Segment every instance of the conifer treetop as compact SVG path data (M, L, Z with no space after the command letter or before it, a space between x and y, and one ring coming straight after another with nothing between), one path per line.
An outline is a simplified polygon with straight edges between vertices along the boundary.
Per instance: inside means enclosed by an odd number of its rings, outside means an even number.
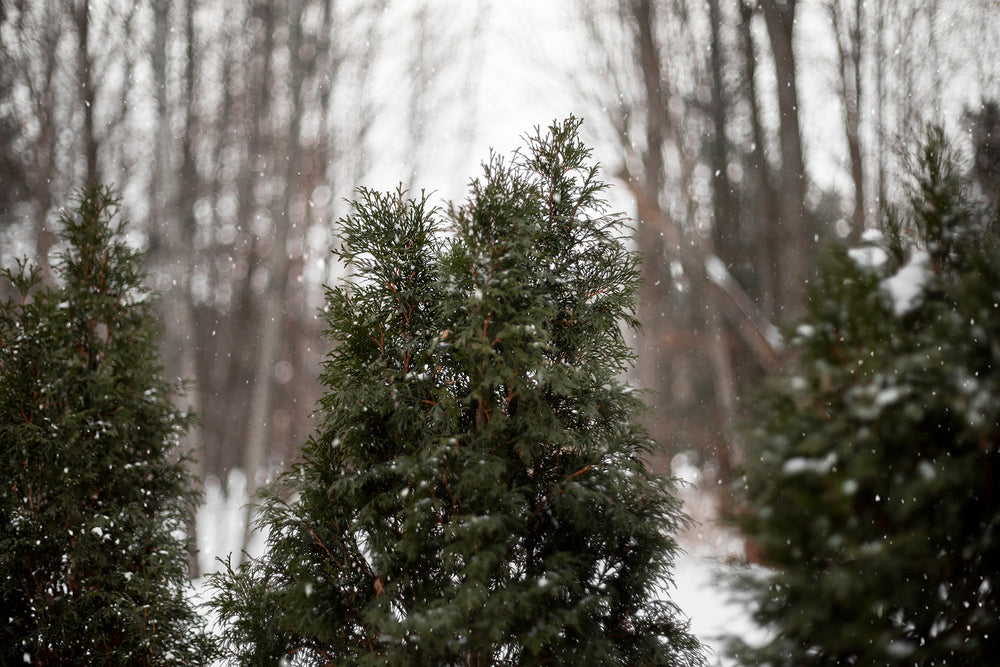
M175 451L178 436L189 420L172 406L174 388L162 379L156 348L157 328L143 280L140 258L123 240L123 226L115 219L119 203L109 188L82 190L72 210L63 215L61 239L66 245L55 268L61 284L42 284L40 272L25 261L3 272L20 293L20 298L0 303L0 567L0 603L7 623L0 637L0 661L4 664L116 664L165 665L204 664L212 660L213 646L186 597L188 550L175 533L190 521L194 501L193 482Z
M652 445L635 420L642 401L619 377L633 359L622 332L634 323L638 258L628 250L624 218L607 213L597 169L578 137L579 121L573 118L535 133L509 161L493 154L462 204L438 209L401 191L381 193L361 189L348 217L341 220L339 257L349 265L351 279L328 290L324 318L334 347L324 365L317 432L304 449L301 461L263 501L260 525L270 531L266 554L217 576L219 616L228 621L226 640L242 665L290 656L300 664L494 665L521 664L704 664L700 646L666 593L677 547L672 534L685 522L669 480L650 473L641 457Z

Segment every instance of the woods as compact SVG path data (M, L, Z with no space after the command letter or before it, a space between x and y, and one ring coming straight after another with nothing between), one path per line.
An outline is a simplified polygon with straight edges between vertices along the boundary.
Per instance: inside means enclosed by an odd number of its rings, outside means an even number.
M639 456L651 481L692 464L721 513L739 516L751 557L787 570L797 557L767 550L758 511L769 493L784 494L783 458L758 458L784 436L761 429L781 421L780 407L804 411L802 396L762 413L757 387L798 375L802 357L815 352L800 336L802 321L815 329L856 308L869 319L889 314L883 297L855 304L859 284L875 292L934 238L917 224L923 205L912 189L914 155L928 155L927 125L938 127L957 183L951 209L991 230L998 184L998 9L994 2L863 2L859 0L710 0L696 5L669 0L527 1L189 0L118 2L13 0L0 4L0 266L12 270L0 289L11 317L66 286L62 265L80 191L104 193L130 222L115 240L132 251L152 298L140 308L159 331L144 354L164 388L162 409L197 417L169 433L169 464L197 490L222 488L229 498L270 498L245 512L244 547L252 543L255 512L278 522L294 488L288 471L301 470L328 429L329 403L350 377L330 378L329 361L354 329L324 336L334 304L324 286L341 284L348 269L350 228L331 226L337 218L375 229L393 207L422 215L452 236L485 224L473 202L460 203L480 158L538 138L553 118L584 117L578 133L605 177L608 220L635 220L615 233L626 249L610 251L635 277L635 312L622 315L623 337L604 367L614 386L636 386L650 409L633 415L650 438ZM449 272L459 289L430 294L438 342L425 331L409 355L458 344L461 318L453 300L476 289L435 243L425 249L424 288ZM934 289L989 293L964 270L933 261ZM194 523L184 517L188 546L176 552L183 577L203 574L191 548L200 543ZM524 168L527 147L509 163L490 160L479 187ZM475 360L449 356L453 392L474 379ZM543 276L552 247L531 235L530 270ZM801 459L820 465L838 444L819 438ZM510 404L489 405L486 394L471 412L483 423ZM965 332L935 324L914 346ZM666 536L686 522L672 508L661 518ZM882 252L890 259L867 273L855 260ZM517 313L539 325L551 312L526 306ZM11 362L0 382L22 382L20 362ZM260 583L260 562L249 561L243 582ZM778 596L779 612L760 621L776 624L791 602ZM510 307L505 296L488 320L487 330ZM363 310L351 311L373 331L382 325ZM361 468L361 454L327 463ZM517 215L540 216L521 196ZM247 556L234 544L233 577ZM850 394L853 374L829 392ZM864 426L850 421L842 430L853 439ZM4 456L25 455L7 438ZM890 447L890 434L879 432L872 442ZM978 238L985 253L994 238L984 231ZM819 533L831 530L816 507ZM844 517L871 509L848 504ZM512 109L532 116L514 125ZM23 305L20 289L37 278ZM15 499L16 474L4 484ZM811 573L819 562L802 556Z

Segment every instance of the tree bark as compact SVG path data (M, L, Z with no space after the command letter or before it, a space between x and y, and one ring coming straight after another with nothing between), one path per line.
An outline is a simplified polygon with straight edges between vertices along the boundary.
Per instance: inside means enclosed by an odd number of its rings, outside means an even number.
M184 109L184 128L179 169L175 168L173 157L175 145L171 126L173 109L170 98L167 55L171 2L163 0L154 5L154 24L153 61L156 86L157 126L153 191L153 232L159 239L156 243L167 272L172 275L172 287L163 295L166 325L163 334L164 355L185 383L185 394L176 398L180 407L200 416L202 390L197 358L199 343L190 278L194 270L194 230L193 209L197 179L192 148L194 125L192 92L195 86L193 0L184 3L185 19L186 61L178 105ZM200 485L204 476L201 425L195 424L190 427L181 440L180 452L187 457L189 470ZM193 522L188 527L188 541L193 549L197 547L196 527ZM197 554L192 553L189 563L190 575L194 577L199 575Z
M728 107L729 102L723 75L723 49L720 33L722 22L719 0L708 0L710 29L710 46L709 69L711 76L710 116L712 121L713 131L709 154L709 165L712 172L712 192L713 214L712 238L715 252L730 266L741 259L743 245L740 238L738 207L728 173L729 161L729 144L726 134Z
M94 79L92 58L90 52L91 26L89 0L82 0L75 6L73 17L77 33L77 74L82 96L83 110L83 147L85 166L83 181L87 187L97 187L100 183L97 161L98 155L98 143L96 132L95 116L96 90Z
M842 15L843 2L835 1L828 5L837 46L840 80L840 93L844 111L844 124L849 156L851 177L854 187L854 203L850 238L855 242L866 225L866 210L865 181L860 133L862 78L863 21L861 0L854 0L854 12L853 21Z
M781 160L780 177L779 215L775 221L778 244L777 266L779 278L775 286L779 319L785 323L803 313L805 301L805 282L809 263L810 245L804 211L806 184L802 142L799 119L796 68L793 41L797 0L760 0L774 59L779 117L779 140Z
M778 216L776 202L777 196L773 183L773 170L765 154L765 135L762 124L759 95L756 83L757 63L757 50L752 31L752 22L755 11L749 0L740 0L740 27L745 95L748 105L752 142L746 158L749 186L747 190L751 203L753 241L751 245L758 277L758 288L756 294L759 307L772 318L776 312L775 296L780 278L778 271L778 240L773 222Z
M292 98L289 112L287 134L284 138L286 148L284 188L279 209L274 216L275 228L269 255L270 278L264 293L264 307L256 356L254 380L251 397L249 430L245 454L245 465L248 497L253 498L264 477L274 398L274 369L281 351L281 333L286 315L284 311L290 266L287 247L294 200L299 193L301 164L300 135L302 116L302 92L305 66L299 55L302 39L301 26L302 2L290 0L288 7L289 94Z
M635 23L635 41L645 100L648 106L645 121L645 140L641 156L642 174L629 174L632 185L641 195L635 199L640 202L637 241L642 258L642 282L639 293L639 317L643 324L643 330L637 337L639 362L637 372L640 385L650 392L653 405L666 407L671 400L673 391L669 360L665 359L664 341L667 337L670 324L671 306L667 303L672 279L668 269L666 247L670 238L680 243L659 204L664 184L663 142L668 132L666 127L667 111L661 78L660 55L653 32L656 19L652 0L631 0L629 8ZM665 442L672 434L666 431L669 420L658 418L651 421L649 425L652 436L659 442Z

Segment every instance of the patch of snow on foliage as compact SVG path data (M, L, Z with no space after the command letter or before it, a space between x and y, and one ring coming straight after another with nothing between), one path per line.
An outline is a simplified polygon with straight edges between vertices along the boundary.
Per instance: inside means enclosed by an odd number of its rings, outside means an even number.
M870 228L864 231L861 236L861 242L873 244L881 243L883 239L883 235L880 229Z
M885 250L877 246L866 246L862 247L848 249L848 256L861 268L872 269L878 268L884 265L888 260L888 255Z
M808 473L825 474L831 470L835 464L837 460L836 454L832 452L822 459L809 458L803 457L792 457L785 461L782 469L784 474L789 475L794 475Z
M891 296L893 303L894 313L898 316L904 315L915 307L930 276L929 257L926 251L919 250L914 252L907 262L892 276L882 281L880 286Z

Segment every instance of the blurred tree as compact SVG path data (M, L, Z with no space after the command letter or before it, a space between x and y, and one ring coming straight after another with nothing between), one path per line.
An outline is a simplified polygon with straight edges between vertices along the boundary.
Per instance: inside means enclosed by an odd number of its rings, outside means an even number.
M847 3L834 0L827 5L837 47L839 80L838 86L843 108L845 137L848 149L854 204L850 219L851 223L850 236L855 242L866 227L865 169L861 132L862 99L864 63L862 58L866 51L865 36L865 3L861 0L853 0Z
M806 195L807 179L800 121L800 102L798 90L798 68L794 49L797 0L760 0L759 4L767 29L773 62L778 113L779 166L776 170L778 185L777 217L765 223L774 225L777 253L772 259L776 276L772 283L774 291L775 316L779 322L788 322L802 314L805 300L804 286L811 266L812 248L812 235L806 224Z
M882 234L867 233L860 248L835 247L810 291L809 310L792 339L797 356L785 374L770 384L757 405L758 423L749 433L743 528L759 547L767 568L750 573L741 581L754 593L756 621L772 632L762 646L733 645L743 664L800 665L979 665L992 663L1000 653L1000 603L994 578L1000 553L1000 507L996 491L1000 466L1000 355L994 334L1000 327L996 285L1000 284L1000 233L992 216L974 200L941 131L933 128L919 152L915 183L904 211L885 214Z
M623 158L618 172L636 203L640 225L636 240L644 258L639 317L644 326L636 341L639 383L650 392L655 409L649 423L653 436L665 446L667 455L693 449L725 481L733 461L739 458L739 440L733 425L738 413L738 400L748 379L777 367L779 342L768 319L779 297L771 287L785 280L773 223L779 198L757 190L762 183L770 186L776 175L764 151L768 143L755 84L756 48L748 25L755 11L710 1L704 10L652 0L625 0L581 7L593 53L605 60L599 71L611 73L591 96L599 104ZM741 137L732 127L745 127L740 115L750 108L756 137ZM750 75L742 86L743 56Z
M662 596L677 549L672 535L684 521L668 480L651 473L641 459L650 442L633 420L642 402L618 377L632 360L621 326L633 326L639 263L622 238L624 220L606 214L597 172L576 134L580 122L571 119L535 136L511 164L494 156L465 205L450 209L450 235L443 234L439 213L420 200L362 190L350 216L340 221L344 245L338 252L355 274L351 282L328 292L328 336L339 343L326 361L319 433L305 448L303 462L282 478L284 494L268 496L261 517L269 535L266 555L216 577L216 609L228 624L226 639L240 664L260 664L292 654L304 664L629 664L702 665L701 649L674 605Z
M966 119L971 131L973 154L972 176L980 188L984 196L996 206L1000 201L1000 104L994 100L989 100L982 103L978 111L966 110Z
M169 665L208 664L214 654L211 640L201 629L202 621L189 603L185 543L177 535L192 518L194 480L174 450L188 419L173 408L171 395L175 388L163 381L156 351L157 328L139 257L123 242L123 225L114 221L118 203L106 189L83 190L73 211L62 216L60 236L67 244L56 268L62 286L40 286L40 269L23 264L4 273L21 294L19 299L0 303L0 569L0 600L6 620L0 635L0 660L5 664L61 665L74 664Z
M803 3L792 0L749 0L693 4L659 0L610 0L577 4L587 45L582 51L586 66L572 60L570 77L595 126L633 200L640 224L636 240L644 258L637 373L655 408L648 426L669 455L693 449L705 468L725 479L727 467L740 458L740 440L734 428L745 392L761 376L778 370L784 355L775 324L791 322L802 309L819 242L834 235L860 234L873 212L897 196L895 136L885 127L918 128L922 118L942 117L950 87L956 100L974 71L980 91L996 88L995 63L968 49L959 26L996 26L998 13L986 3L936 5L908 0L895 3ZM837 119L822 110L836 101L843 113ZM831 50L801 49L805 41L829 45ZM805 165L815 160L817 173L811 175ZM932 52L935 71L925 66Z
M127 172L135 156L120 160L113 146L120 143L124 116L128 115L127 101L135 84L132 67L136 53L126 38L135 26L138 3L95 3L88 0L69 0L65 2L31 2L27 0L7 0L0 15L0 30L4 34L0 60L5 84L0 90L0 106L13 122L5 150L14 150L23 169L24 189L17 203L18 215L10 223L31 228L27 235L39 265L45 275L58 224L57 200L79 182L95 184Z

